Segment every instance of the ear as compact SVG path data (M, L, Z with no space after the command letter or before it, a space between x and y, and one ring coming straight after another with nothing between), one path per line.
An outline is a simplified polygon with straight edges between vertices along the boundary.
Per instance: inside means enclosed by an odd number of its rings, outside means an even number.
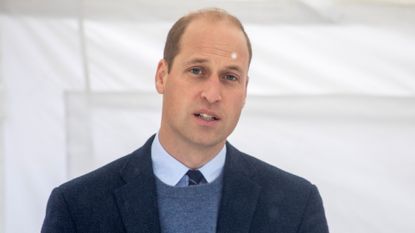
M165 86L167 81L168 71L168 66L167 62L163 59L161 60L160 60L158 64L156 73L155 77L155 81L156 89L159 94L164 94Z

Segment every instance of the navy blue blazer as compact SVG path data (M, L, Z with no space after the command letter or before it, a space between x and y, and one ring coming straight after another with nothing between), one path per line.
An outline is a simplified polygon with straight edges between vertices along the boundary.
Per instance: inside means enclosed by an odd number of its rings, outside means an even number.
M155 177L152 169L151 154L151 146L154 135L140 148L134 152L90 173L70 181L54 189L49 199L41 233L90 233L94 232L109 233L160 233L160 227L156 192ZM217 222L217 233L328 233L328 228L321 198L317 189L314 185L304 179L288 173L239 151L227 142L227 152L224 170L222 195Z

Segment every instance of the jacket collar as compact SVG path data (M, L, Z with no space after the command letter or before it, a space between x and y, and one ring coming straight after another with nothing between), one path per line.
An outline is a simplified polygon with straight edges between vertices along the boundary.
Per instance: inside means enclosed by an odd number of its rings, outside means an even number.
M127 232L150 233L160 233L160 225L157 200L157 194L155 180L151 159L151 145L155 135L153 135L141 148L134 152L120 173L121 177L127 183L114 192L120 213L124 223ZM244 159L240 152L229 143L227 143L227 152L224 170L223 183L221 202L218 215L217 228L218 233L236 232L241 233L249 232L251 221L254 215L255 210L260 191L260 186L251 179L256 173L254 168Z

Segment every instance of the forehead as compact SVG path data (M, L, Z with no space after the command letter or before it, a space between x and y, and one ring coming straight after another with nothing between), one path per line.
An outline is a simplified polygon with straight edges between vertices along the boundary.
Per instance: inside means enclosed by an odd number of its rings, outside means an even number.
M230 21L225 19L216 19L200 18L192 21L187 27L180 41L180 53L188 53L196 55L214 55L231 59L232 60L237 60L248 63L249 52L246 39L240 28Z

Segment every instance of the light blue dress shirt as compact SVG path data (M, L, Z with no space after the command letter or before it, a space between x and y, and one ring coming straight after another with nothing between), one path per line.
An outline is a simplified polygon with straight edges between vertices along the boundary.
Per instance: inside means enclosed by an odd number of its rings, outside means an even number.
M151 151L151 157L155 176L164 183L171 186L182 187L188 186L188 177L184 174L190 169L170 155L161 145L157 134L154 139L152 144ZM212 182L221 175L225 163L226 153L226 146L224 146L218 154L212 159L207 163L198 169L203 175L208 183Z

